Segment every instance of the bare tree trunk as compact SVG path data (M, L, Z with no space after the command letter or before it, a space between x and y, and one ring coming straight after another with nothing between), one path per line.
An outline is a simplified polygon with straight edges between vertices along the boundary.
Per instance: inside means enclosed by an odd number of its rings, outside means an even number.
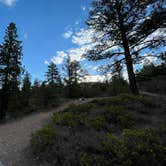
M5 93L2 89L2 92L0 100L1 100L0 103L0 120L4 120L6 117L7 103L8 99L7 98L7 93Z
M128 42L125 36L121 37L123 38L123 45L125 53L125 57L127 70L129 79L130 89L133 94L138 95L139 93L138 87L137 86L135 74L134 72L132 59L129 48L128 43Z
M121 35L123 44L123 45L125 57L127 70L128 74L129 81L130 87L131 92L136 95L140 94L139 93L139 90L138 89L135 75L134 71L132 58L130 52L128 40L126 34L125 28L123 23L121 14L120 13L118 9L119 18L120 26Z

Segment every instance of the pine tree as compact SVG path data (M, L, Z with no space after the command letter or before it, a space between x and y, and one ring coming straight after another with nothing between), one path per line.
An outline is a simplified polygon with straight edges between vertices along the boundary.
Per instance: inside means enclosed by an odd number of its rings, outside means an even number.
M96 46L94 46L92 50L88 51L86 57L91 60L96 60L111 59L111 63L107 66L103 68L111 71L113 65L120 62L126 64L130 85L131 92L134 94L138 94L139 92L137 87L135 75L133 67L133 63L138 61L140 57L140 52L147 48L160 46L161 43L165 41L163 35L156 38L151 38L147 39L148 36L160 28L164 27L165 23L166 10L165 9L165 0L134 0L136 1L128 0L93 0L92 7L89 18L87 22L90 28L94 29L96 33Z
M59 85L60 87L61 83L61 79L59 74L58 69L56 65L56 63L55 65L52 61L48 66L48 71L46 72L46 76L47 82L51 85Z
M72 61L70 57L69 56L66 60L66 62L63 67L63 71L64 70L66 74L65 75L64 81L66 85L68 93L69 98L70 97L74 97L76 92L76 90L78 86L78 84L82 79L86 73L81 67L78 61Z
M35 79L33 84L33 88L34 90L38 90L40 87L40 81L37 79Z
M22 91L25 93L30 93L31 89L31 84L30 75L27 71L26 73L23 80L23 84Z
M1 113L0 117L3 118L5 117L8 103L9 101L9 95L12 93L14 93L19 90L20 78L21 73L22 69L21 65L22 51L21 41L18 40L17 29L15 24L14 23L10 23L6 30L6 34L4 38L4 41L1 47L0 58L0 75L2 90L2 104Z

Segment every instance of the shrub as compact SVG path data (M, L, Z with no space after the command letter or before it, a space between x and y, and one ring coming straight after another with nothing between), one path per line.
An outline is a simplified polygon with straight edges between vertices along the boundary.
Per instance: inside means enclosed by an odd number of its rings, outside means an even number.
M110 164L107 159L104 155L100 155L90 154L83 152L85 153L81 153L80 158L80 166L95 166L93 165L98 166L110 166Z
M72 104L64 111L68 111L80 114L81 113L85 112L89 113L90 110L93 106L93 104L89 103L84 103L86 104L74 105L76 104Z
M114 123L114 124L124 128L127 128L133 126L134 122L131 116L128 112L126 112L122 106L109 106L111 107L106 107L105 110L105 117L106 121L108 121L110 123Z
M80 166L91 166L93 164L93 160L91 156L90 155L86 153L82 153L80 156Z
M149 97L144 95L138 95L126 94L122 94L115 97L102 99L96 99L91 102L91 103L95 103L95 104L103 106L104 105L109 106L116 105L120 105L136 103L136 102L139 103L140 103L147 107L154 107L156 106L154 102L153 103L152 98Z
M39 154L44 153L44 155L50 154L49 153L50 146L53 146L55 142L57 135L57 134L53 126L53 125L50 124L40 130L36 132L31 135L31 141L30 139L31 145L31 147L33 151L35 154Z
M110 164L115 165L122 165L127 166L125 165L132 166L140 166L144 165L145 166L150 166L152 165L157 166L161 166L166 164L165 155L166 157L166 145L163 145L160 141L157 134L152 130L148 129L140 130L126 130L128 129L124 130L122 138L116 136L112 134L108 134L106 138L102 143L102 150L107 156L111 158Z
M89 118L89 125L97 130L98 130L102 129L104 124L102 123L104 123L104 119L103 118L99 116L94 116L96 117Z
M53 121L55 124L67 126L72 128L76 126L77 125L77 121L76 114L75 114L72 112L66 112L62 113L58 113L54 114L53 119Z

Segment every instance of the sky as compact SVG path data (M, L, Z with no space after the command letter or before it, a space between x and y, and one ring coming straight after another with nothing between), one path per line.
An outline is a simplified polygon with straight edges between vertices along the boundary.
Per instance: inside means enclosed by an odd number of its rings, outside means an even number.
M93 47L93 38L95 33L93 29L88 29L86 22L87 21L92 0L0 0L0 43L2 43L5 32L6 27L12 22L16 24L18 31L19 38L22 42L23 48L23 64L26 70L31 74L32 80L37 78L40 80L45 80L44 76L47 70L47 67L50 62L54 62L58 67L60 72L63 74L62 65L67 55L69 55L72 60L80 61L81 66L89 72L89 76L86 77L87 81L101 81L105 78L97 72L97 68L101 65L108 64L109 61L94 62L90 62L81 57L89 49ZM157 60L149 57L148 62L157 62ZM127 74L125 69L123 75L127 80ZM155 31L156 35L161 34L161 31ZM139 70L140 66L134 68Z
M23 64L27 70L31 73L32 79L39 78L37 79L44 80L44 73L46 72L48 63L52 61L56 63L60 69L63 62L64 58L67 54L72 54L73 59L80 60L80 54L84 52L86 48L82 48L82 45L86 45L90 39L89 31L86 31L86 21L88 16L91 0L31 0L0 0L0 41L2 44L6 28L10 22L14 22L17 26L19 38L22 42L23 48ZM84 63L85 67L88 65ZM84 37L81 36L84 35ZM90 65L87 66L90 67Z

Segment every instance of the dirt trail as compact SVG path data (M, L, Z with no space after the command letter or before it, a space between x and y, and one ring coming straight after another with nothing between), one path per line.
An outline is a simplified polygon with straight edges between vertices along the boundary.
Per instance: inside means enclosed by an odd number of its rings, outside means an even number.
M35 161L31 159L31 157L26 156L26 148L28 147L29 143L29 139L32 132L39 129L40 128L45 124L46 124L49 119L54 112L59 112L63 110L67 107L72 103L79 104L83 102L79 101L71 101L65 103L60 107L54 110L48 112L44 112L33 114L21 119L14 122L11 122L6 124L0 125L0 166L36 166ZM88 99L86 102L89 101Z

